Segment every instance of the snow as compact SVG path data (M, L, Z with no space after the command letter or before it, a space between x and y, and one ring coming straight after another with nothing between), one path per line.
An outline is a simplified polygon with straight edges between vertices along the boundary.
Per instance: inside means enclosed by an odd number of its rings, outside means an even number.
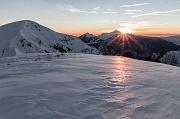
M178 51L171 51L166 53L160 60L160 62L167 64L168 64L176 66L180 66L180 50Z
M106 40L112 37L114 37L112 36L119 34L117 35L121 34L121 32L117 30L112 31L114 32L107 33L103 33L97 37L100 39L102 39Z
M15 51L17 56L20 55L25 54L19 50L16 48L15 47Z
M87 34L83 34L83 35L79 37L83 37L90 38L94 37L94 35L89 33L85 33Z
M0 58L0 119L179 119L180 115L180 87L179 89L180 81L179 79L180 75L180 68L168 65L157 63L136 60L123 57L113 56L101 56L86 54L59 54L53 53L55 54L24 54L14 57L8 57Z
M60 52L79 53L99 54L101 54L98 50L87 45L78 38L76 37L56 32L35 22L27 20L23 20L25 21L12 22L14 23L7 24L0 27L0 42L1 40L0 49L0 57L5 57L18 55L18 53L56 53Z

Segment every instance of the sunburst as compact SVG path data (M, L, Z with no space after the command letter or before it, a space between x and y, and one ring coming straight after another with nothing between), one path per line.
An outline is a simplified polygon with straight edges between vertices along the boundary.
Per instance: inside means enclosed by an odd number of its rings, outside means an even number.
M121 55L123 55L125 50L125 44L126 44L130 47L132 47L133 44L129 41L131 41L139 47L145 51L149 53L151 53L151 51L149 50L135 39L129 34L127 33L133 33L131 32L126 29L125 31L125 28L123 32L123 29L116 37L109 41L106 45L109 46L114 43L121 45Z
M133 30L132 30L128 28L121 28L119 29L118 29L122 34L133 33Z

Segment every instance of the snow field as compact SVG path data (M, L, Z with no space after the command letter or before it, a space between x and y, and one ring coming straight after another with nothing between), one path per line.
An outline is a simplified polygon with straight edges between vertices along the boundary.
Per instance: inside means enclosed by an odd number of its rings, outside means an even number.
M180 73L179 67L176 67L163 64L142 61L121 57L88 55L86 54L55 54L24 54L14 57L0 58L0 119L80 119L153 119L178 119L180 116L180 79L179 81Z

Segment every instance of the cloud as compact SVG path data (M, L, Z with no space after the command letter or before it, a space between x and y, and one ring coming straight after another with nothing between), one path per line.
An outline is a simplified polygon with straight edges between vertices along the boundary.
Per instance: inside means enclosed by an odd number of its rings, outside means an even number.
M152 13L148 13L136 15L130 16L133 17L138 17L151 15L159 15L155 12L150 12Z
M4 3L6 4L1 4L4 5L11 6L22 7L23 5L15 3Z
M118 7L133 7L146 5L151 4L149 3L142 3L138 4L134 4L128 5L122 5Z
M115 21L108 19L104 19L106 20L98 21L96 22L105 23L117 23L117 21Z
M127 12L142 12L142 10L124 10Z
M100 7L95 7L97 8L94 8L91 10L98 11L100 10Z
M117 12L113 11L113 9L101 9L100 7L96 7L91 9L81 9L71 6L73 5L67 4L61 3L63 4L60 4L56 5L56 9L62 11L66 11L74 13L92 13L90 14L94 13L98 13L109 14L113 14Z
M113 9L105 9L108 11L113 11Z
M69 20L61 21L63 20L59 21L60 22L68 23L72 23L73 22Z
M60 5L56 5L56 8L59 10L64 11L68 11L74 13L92 13L90 14L95 13L100 13L101 10L101 13L110 14L117 13L115 12L111 9L100 9L100 7L96 7L92 9L82 9L76 8L69 4L58 4Z
M80 23L76 22L75 24L76 26L80 26Z
M117 12L113 11L106 11L101 13L108 14L115 14Z
M53 13L57 13L57 11L53 10L55 11L49 11L46 13L50 14Z
M96 7L91 9L86 9L86 13L92 13L90 14L95 13L99 13L100 9L101 11L100 7Z
M101 9L100 7L96 7L92 9L89 9L92 11L88 11L88 9L86 13L101 13L108 14L112 14L116 13L113 9L107 8L109 9Z
M166 14L162 14L162 16L166 16L173 17L179 17L180 15L173 15L169 14L171 15Z
M117 23L117 21L113 21L110 23Z
M122 14L131 15L135 14L136 13L130 12L126 12Z
M148 13L135 15L131 16L132 17L138 17L152 15L158 15L170 13L179 12L180 10L180 9L176 9L176 10L162 11L157 11Z
M124 10L125 12L121 14L130 15L135 15L133 14L140 12L144 12L141 10Z
M89 12L85 12L88 13L99 13L96 11L91 11Z
M68 11L74 13L86 12L85 11L84 9L80 9L76 8L71 5L67 4L60 4L56 6L58 10Z
M109 22L110 20L109 19L105 19L106 20L98 21L97 22L105 23L103 22Z
M101 9L100 7L96 7L91 9L81 9L71 6L73 5L67 4L61 3L63 4L60 4L56 5L56 9L59 10L64 11L68 11L74 13L88 13L93 14L94 12L94 14L98 13L109 14L115 14L116 12L112 10L114 9Z
M135 30L136 30L151 29L157 27L155 28L160 27L167 25L171 25L175 23L160 23L157 21L138 21L140 22L132 21L123 21L125 22L121 22L120 25L122 28L127 28Z

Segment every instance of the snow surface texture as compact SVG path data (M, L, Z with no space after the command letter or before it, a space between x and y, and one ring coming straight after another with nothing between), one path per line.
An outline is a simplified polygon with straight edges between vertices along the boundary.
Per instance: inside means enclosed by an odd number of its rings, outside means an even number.
M180 119L180 89L179 87L180 83L179 76L180 78L180 68L168 65L157 63L143 61L115 56L102 56L83 54L28 54L15 57L0 58L0 119Z
M180 51L171 51L167 53L160 59L160 62L167 64L173 65L176 66L180 66Z
M81 53L100 54L98 50L87 45L78 38L73 36L58 33L47 28L32 21L26 20L25 21L21 21L8 24L0 27L0 43L1 41L0 48L0 57L9 56L13 56L18 55L24 53L51 53L62 52Z

